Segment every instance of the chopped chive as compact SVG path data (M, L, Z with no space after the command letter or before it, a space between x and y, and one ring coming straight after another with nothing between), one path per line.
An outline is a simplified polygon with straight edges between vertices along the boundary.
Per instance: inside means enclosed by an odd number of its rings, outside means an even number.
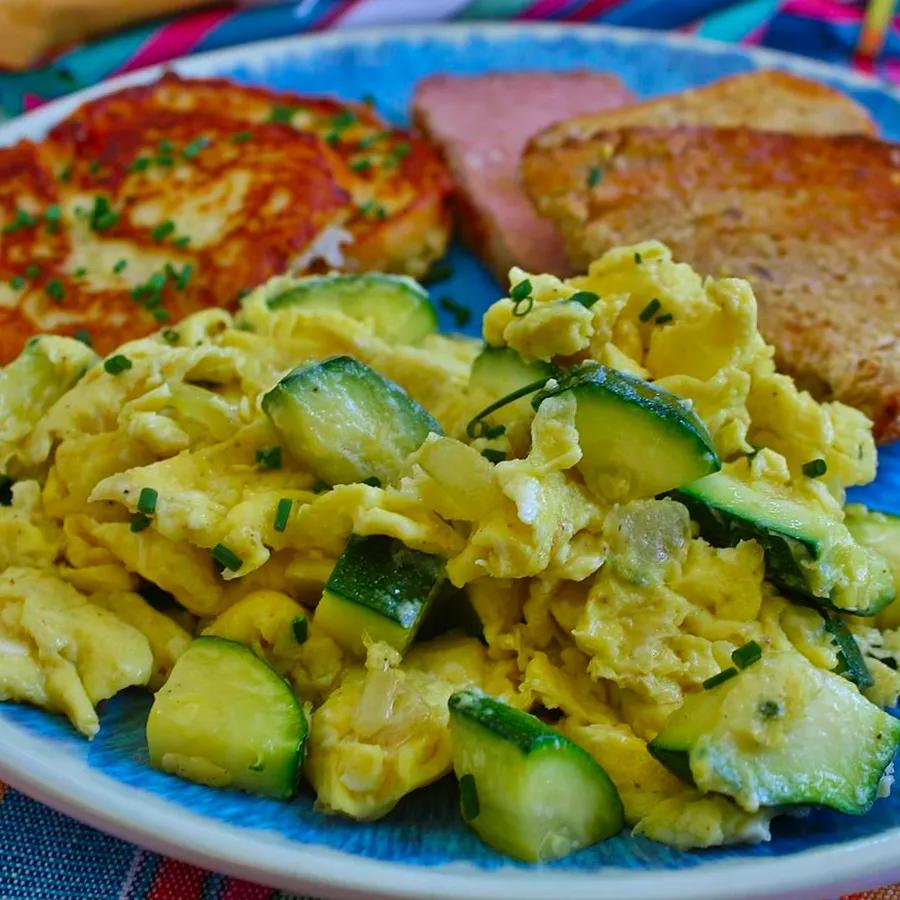
M141 490L137 504L137 510L146 515L152 515L155 513L158 499L158 492L154 489L149 487L145 487Z
M397 165L412 152L412 148L410 144L405 142L401 142L394 146L391 150L388 156L389 162L393 165Z
M87 270L85 266L80 266L75 269L73 273L73 277L78 278L83 278L87 274Z
M816 458L803 464L802 468L803 474L810 478L817 478L823 475L827 472L827 462L822 458Z
M248 130L233 133L230 139L232 144L239 145L251 141L253 138L253 133Z
M168 236L175 231L175 223L171 220L166 220L155 227L151 232L151 236L154 241L159 242L163 240Z
M61 207L57 204L51 204L44 212L44 218L46 223L47 231L51 233L55 233L59 231L61 219Z
M344 110L332 117L331 124L334 129L341 130L345 129L354 124L358 121L358 117L356 113L351 110Z
M58 180L65 183L70 182L73 167L71 163L64 166L60 171L58 175Z
M672 322L674 317L671 313L666 313L659 316L655 319L655 323L660 325L665 324Z
M588 188L593 188L603 179L603 168L592 164L589 168L586 180Z
M330 145L334 145L340 142L341 138L339 133L336 131L329 131L325 136L325 141Z
M481 451L481 455L490 462L495 464L507 460L507 453L504 451L486 448Z
M128 260L124 258L120 258L114 265L112 270L114 274L119 274L124 271L128 264Z
M304 616L296 616L292 621L292 631L295 639L298 644L304 644L308 637L308 619Z
M567 299L571 302L576 302L589 309L599 301L599 295L590 291L578 291Z
M38 219L21 208L17 208L15 217L12 222L8 223L3 229L3 234L10 234L18 231L23 228L36 226Z
M11 287L16 290L21 290L25 286L26 282L25 278L21 276L17 275L12 277L9 282Z
M207 137L201 136L188 144L182 151L182 156L186 159L191 160L197 157L201 151L209 146L213 142Z
M525 279L513 286L510 292L510 298L516 302L524 300L530 296L532 291L532 284L529 279Z
M471 321L472 311L465 305L456 301L452 298L446 296L439 299L439 305L452 314L456 327L463 328Z
M111 209L108 199L102 195L97 195L94 200L94 205L90 215L90 227L96 231L105 231L112 227L118 222L119 216L115 211Z
M362 174L368 172L372 169L372 163L370 159L366 158L362 158L357 160L352 161L349 166L352 171Z
M137 512L131 517L130 528L131 532L138 533L146 529L151 523L151 519L143 513Z
M224 570L237 571L242 567L243 561L229 548L226 545L219 543L212 548L211 553L214 562Z
M183 291L186 287L191 277L193 270L193 265L190 263L186 263L178 274L176 280L176 288Z
M163 139L158 142L157 148L160 154L169 155L173 152L173 145L171 139Z
M530 296L526 296L524 299L515 301L512 313L514 317L524 317L530 312L534 304L534 298Z
M482 410L466 424L466 434L471 439L482 437L493 439L504 434L506 430L504 426L489 426L485 420L487 416L499 409L523 397L540 390L547 384L548 378L543 379L527 384L498 399Z
M8 507L12 505L13 496L12 493L12 489L15 482L12 478L4 474L0 474L0 506L4 506Z
M478 817L480 810L480 804L474 775L467 773L460 778L459 782L461 809L461 813L465 821L471 821Z
M326 492L331 489L331 485L326 482L322 480L317 480L313 485L312 489L315 494L320 494Z
M766 719L766 720L779 717L782 712L781 706L778 702L770 700L759 702L757 710L762 719Z
M377 142L390 136L390 132L386 131L380 131L369 135L359 141L357 144L358 149L365 150L369 149Z
M375 476L371 476L361 480L363 484L377 488L381 488L382 484L381 480Z
M435 283L449 279L453 273L452 265L447 260L441 260L432 264L427 273L420 280L421 283L426 285Z
M45 291L47 295L57 303L61 303L65 296L65 288L61 280L57 278L52 278L45 286Z
M714 688L736 676L739 673L735 667L729 667L705 680L702 684L704 689L708 690Z
M367 218L373 218L379 220L384 220L387 216L387 212L384 206L375 200L368 200L359 208L360 214Z
M658 298L653 298L646 305L639 315L640 321L645 322L649 321L661 308L661 303Z
M269 121L273 123L284 124L290 124L294 114L295 110L287 106L276 104L271 107L269 114Z
M127 357L121 354L117 354L106 359L103 364L104 369L108 374L116 376L133 367L132 361Z
M189 244L191 240L190 236L182 236L173 241L173 245L177 248L182 249L186 248Z
M90 174L95 175L100 172L101 166L98 161L92 161L88 167Z
M639 265L642 264L642 257L640 253L635 251L634 256L634 262Z
M90 333L83 329L79 329L74 332L73 337L87 346L92 347L92 339Z
M152 162L151 158L146 156L139 156L128 167L128 172L142 172L149 168Z
M161 324L170 320L171 316L169 312L162 308L157 308L152 310L152 316L155 321Z
M33 262L26 267L25 272L25 277L31 280L33 280L39 277L41 273L41 267Z
M256 458L259 470L272 470L281 469L283 464L282 449L279 445L274 447L262 448L258 449L256 453Z
M762 655L762 647L755 641L751 640L732 652L731 657L738 669L744 669L761 659Z
M166 342L170 344L174 344L178 342L180 338L179 332L173 329L167 329L162 330L162 337Z

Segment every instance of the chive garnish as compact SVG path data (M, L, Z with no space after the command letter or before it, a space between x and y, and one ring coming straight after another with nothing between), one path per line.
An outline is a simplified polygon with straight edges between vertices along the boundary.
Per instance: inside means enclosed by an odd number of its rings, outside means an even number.
M251 141L253 138L253 134L251 131L245 130L233 134L230 139L232 144L239 145Z
M411 145L405 142L401 142L394 146L390 151L388 155L388 163L392 166L396 166L407 156L411 153L412 149Z
M316 494L320 494L326 492L331 489L331 485L321 479L316 481L312 487L312 491Z
M427 273L420 279L420 283L427 285L436 283L450 278L454 272L452 266L447 260L441 260L432 264Z
M12 488L14 484L14 480L10 477L0 473L0 506L5 506L7 507L12 505Z
M822 458L816 458L803 464L802 470L805 475L810 478L817 478L823 475L827 472L827 462Z
M472 312L468 307L460 303L449 297L441 297L438 304L453 315L455 325L460 328L466 327L471 318Z
M173 241L173 245L178 248L182 249L186 248L189 244L191 239L189 236L182 236Z
M495 464L507 460L507 455L505 451L497 450L489 448L486 448L481 451L481 455L490 462Z
M127 259L121 257L114 265L112 270L114 274L119 274L124 271L128 264Z
M278 503L273 526L275 531L280 532L284 532L287 524L292 507L293 501L289 498L281 498Z
M149 487L145 487L141 490L137 504L137 510L146 515L152 515L155 513L158 499L158 492L154 489Z
M344 110L332 117L331 122L332 127L338 130L342 130L354 124L358 121L358 116L351 110Z
M90 333L83 329L79 329L74 332L73 337L87 346L92 348L92 339Z
M294 114L295 110L287 106L276 104L270 109L269 118L269 122L280 124L290 124Z
M9 282L11 287L16 290L21 290L25 286L26 282L25 278L21 276L17 275L11 278Z
M591 309L593 305L597 303L599 299L599 295L590 291L577 291L567 299L571 302L576 302L588 309Z
M642 264L642 257L640 253L635 251L634 256L634 262L639 265Z
M196 158L198 154L212 143L210 139L202 135L188 144L182 151L182 155L185 159L190 160Z
M525 279L513 286L510 292L510 298L516 301L523 300L530 296L532 289L532 285L529 279Z
M138 512L132 516L130 524L130 530L134 533L138 533L146 529L151 523L151 519L145 514Z
M341 141L340 134L336 131L329 131L325 136L325 141L330 145L335 145Z
M480 810L480 804L474 775L467 773L460 778L459 783L462 816L467 821L471 821L479 816Z
M152 310L152 316L156 322L161 323L169 321L171 317L170 313L166 310L162 308L157 308Z
M92 161L88 168L90 174L95 175L100 172L101 166L98 161Z
M83 278L87 274L87 270L85 266L80 266L75 269L73 273L73 277L78 278Z
M39 277L41 273L41 267L34 263L30 263L25 270L25 277L31 280L33 280Z
M595 164L589 167L586 181L588 188L592 188L598 184L603 178L603 169Z
M372 161L368 158L365 157L360 159L352 161L349 166L352 171L361 174L368 172L372 169Z
M658 298L653 298L646 305L639 315L640 321L645 322L649 321L661 308L661 303Z
M782 713L781 705L775 701L767 700L759 703L757 710L760 716L764 719L770 719L778 717Z
M665 324L672 322L674 317L671 313L666 313L659 316L655 319L655 323L660 325Z
M175 223L171 220L166 220L155 227L151 232L151 236L153 240L159 242L163 240L168 236L175 231Z
M108 199L102 195L97 195L94 200L94 205L90 215L90 227L96 231L105 231L112 227L118 222L119 216L115 211L111 209Z
M214 562L224 570L237 571L242 567L243 561L229 548L226 545L219 543L212 548L211 553Z
M70 181L73 167L71 163L64 166L60 171L58 175L58 179L62 182L66 183Z
M390 136L390 132L386 131L380 131L369 135L357 142L358 149L364 150L369 149L377 142Z
M176 279L176 288L183 291L186 287L189 281L193 271L193 265L190 263L186 263L181 270Z
M121 354L117 354L106 359L103 364L105 370L108 374L116 376L133 367L132 361L127 357Z
M173 329L164 329L162 332L162 337L168 344L173 344L177 343L180 337L179 332Z
M305 616L297 616L292 621L292 631L295 639L298 644L304 643L308 637L308 621Z
M23 228L32 227L37 224L38 219L27 212L27 211L21 208L17 208L15 218L3 228L3 234L9 234L13 233Z
M57 303L61 303L65 296L65 288L61 280L57 278L52 278L45 286L45 291L49 297Z
M374 476L370 476L364 479L363 479L361 483L372 487L379 488L382 486L382 482L378 477Z
M149 168L152 162L151 158L146 156L139 156L128 167L128 172L142 172Z
M497 400L481 411L469 421L466 427L466 433L471 440L481 437L492 439L502 436L506 430L504 426L489 426L484 420L490 414L522 397L537 391L544 387L549 379L545 378L525 385Z
M756 642L751 640L732 652L731 657L738 669L744 669L761 659L762 655L762 647Z
M510 292L510 297L514 303L512 313L514 317L523 317L529 313L533 307L534 303L534 299L531 295L532 285L529 279L525 279L513 286Z
M55 233L59 231L61 216L61 207L57 204L51 204L44 212L44 218L46 223L47 231L51 233Z
M282 448L279 446L258 449L256 453L256 458L259 470L274 470L281 469L283 461L282 456Z
M705 680L702 684L704 689L708 690L714 688L736 676L739 673L735 667L728 667L717 674Z

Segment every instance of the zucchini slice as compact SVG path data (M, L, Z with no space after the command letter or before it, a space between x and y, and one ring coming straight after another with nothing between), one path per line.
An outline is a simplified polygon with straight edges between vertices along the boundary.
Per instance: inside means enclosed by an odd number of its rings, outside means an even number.
M286 681L244 645L217 637L196 638L176 663L166 684L156 693L146 726L151 765L178 776L215 787L232 787L278 799L290 799L296 790L308 729L307 717Z
M554 372L553 365L540 361L526 362L517 351L507 347L495 347L487 345L473 361L469 383L469 395L478 407L484 407L517 390L542 378L550 378ZM507 426L511 420L521 418L531 413L529 397L523 397L491 413L490 421Z
M472 688L451 695L449 706L454 768L460 783L462 815L486 844L501 852L529 862L540 862L560 858L617 833L624 826L623 808L618 792L604 770L587 752L533 716L513 708Z
M444 561L438 557L410 549L396 539L384 536L361 536L352 534L329 579L315 613L315 624L327 632L344 648L364 659L366 652L365 640L386 642L402 653L412 641L425 615L442 586L445 576Z
M822 512L776 494L761 484L751 486L721 471L675 491L674 496L688 508L703 537L716 546L734 546L743 540L756 539L764 549L768 580L786 593L797 595L820 606L856 615L874 615L894 599L896 591L887 563L879 555L857 543L844 525L827 518Z
M430 432L443 433L437 421L398 386L354 358L340 356L292 370L262 398L262 406L293 456L306 465L321 479L329 484L351 483L373 480L385 485L397 477L407 457L419 447Z
M686 698L683 705L669 716L658 735L647 746L652 754L678 776L690 778L702 791L728 794L751 813L762 806L818 804L851 814L866 813L876 798L879 784L900 743L900 722L871 703L845 678L812 665L796 650L770 654L717 686Z
M265 301L270 309L275 310L291 307L313 310L336 310L354 319L371 322L375 335L389 343L414 344L437 330L438 322L436 312L425 289L408 276L377 273L352 275L333 274L303 278L286 291Z
M599 364L587 365L561 379L557 385L539 392L532 401L535 409L547 398L570 390L577 399L576 425L583 456L578 468L589 488L597 495L609 501L622 501L654 496L691 482L720 468L720 461L705 425L683 400L659 387L628 374Z

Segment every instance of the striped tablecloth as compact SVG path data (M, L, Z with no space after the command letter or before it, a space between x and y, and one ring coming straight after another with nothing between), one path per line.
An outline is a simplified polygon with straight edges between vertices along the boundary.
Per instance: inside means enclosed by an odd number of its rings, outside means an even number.
M856 67L900 84L900 16L895 17L881 56L873 61L855 55L866 4L842 0L596 0L303 0L299 2L246 6L224 4L151 25L142 26L64 52L40 69L20 74L0 74L0 115L12 116L71 91L119 73L186 55L249 41L325 29L450 20L500 19L593 22L685 31L720 40L768 46ZM170 860L104 835L55 812L0 784L0 900L233 900L274 900L288 895ZM857 897L900 900L900 885Z

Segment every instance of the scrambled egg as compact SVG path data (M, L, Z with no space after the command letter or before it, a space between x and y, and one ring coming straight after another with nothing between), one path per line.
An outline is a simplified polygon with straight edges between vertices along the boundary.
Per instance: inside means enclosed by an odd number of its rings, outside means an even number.
M129 685L161 686L194 631L243 642L285 678L312 713L305 773L322 809L366 820L382 816L408 793L450 771L447 699L459 687L475 685L519 708L552 712L563 732L595 757L613 779L635 832L683 848L768 839L771 810L746 813L726 797L701 795L651 757L646 746L670 712L730 662L731 652L752 639L768 650L793 650L823 669L837 669L840 657L820 613L788 602L766 581L762 548L752 539L723 550L698 538L684 507L670 499L643 499L612 505L592 495L575 468L582 457L572 394L510 408L506 436L467 438L464 424L478 410L466 387L479 342L434 336L418 346L392 345L377 337L371 324L330 310L269 309L265 300L286 289L282 278L248 296L236 320L220 309L197 314L172 330L121 347L132 366L116 375L95 364L79 381L0 434L0 462L14 460L12 500L0 512L0 695L65 713L88 737L99 728L95 704ZM877 459L868 420L840 403L819 404L773 368L772 352L757 332L755 299L745 281L704 279L655 242L610 251L583 276L566 280L512 270L511 285L530 279L534 307L523 317L510 297L494 303L483 318L486 343L560 366L591 359L650 380L686 400L705 423L728 472L749 483L770 484L840 522L845 488L873 479ZM259 397L294 365L348 353L395 381L439 419L445 435L431 434L407 460L401 477L392 485L348 484L321 491L314 476L291 458L274 470L260 467L257 456L279 440L259 406ZM348 658L316 624L314 605L350 534L392 536L414 549L442 556L450 583L465 590L485 640L453 634L414 644L403 658L385 645L372 644L364 667ZM885 705L900 696L900 675L884 661L900 659L900 632L866 621L851 624L876 680L868 696ZM193 615L181 620L149 606L139 592L150 581ZM217 569L210 551L222 544L241 557L239 569ZM801 472L809 459L824 459L828 475L814 481ZM289 498L292 512L281 530L273 527L278 502ZM143 520L140 499L145 488L156 492L155 508ZM569 298L587 290L599 297L590 307ZM509 457L493 465L482 453L501 448ZM664 322L641 315L654 299Z

